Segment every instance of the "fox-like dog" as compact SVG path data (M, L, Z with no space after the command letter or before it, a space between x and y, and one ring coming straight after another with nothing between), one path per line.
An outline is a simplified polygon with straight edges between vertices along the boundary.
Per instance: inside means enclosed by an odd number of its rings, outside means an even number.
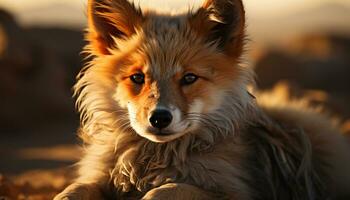
M80 134L86 144L85 154L79 163L78 178L60 194L56 196L56 200L67 199L71 200L82 199L226 199L241 200L264 199L311 199L335 199L346 198L350 175L350 152L347 143L331 120L307 106L303 101L273 101L273 97L265 98L255 97L247 91L247 85L254 85L254 75L252 69L241 64L246 40L244 7L241 0L206 0L198 10L190 9L189 13L175 14L161 13L149 10L143 11L126 0L88 0L88 27L86 37L89 43L86 49L91 61L80 73L75 89L78 109L81 113L81 123Z

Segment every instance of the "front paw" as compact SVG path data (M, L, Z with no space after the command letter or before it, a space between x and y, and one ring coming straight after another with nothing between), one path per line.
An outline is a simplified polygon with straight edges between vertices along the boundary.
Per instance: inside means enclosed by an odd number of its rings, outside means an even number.
M185 184L169 183L162 186L153 189L148 192L143 196L142 200L176 200L180 199L185 200L210 200L214 198L208 193L194 186L189 185Z
M62 192L55 197L54 200L100 200L102 199L101 194L98 187L96 185L84 184L80 184L76 183L69 186Z

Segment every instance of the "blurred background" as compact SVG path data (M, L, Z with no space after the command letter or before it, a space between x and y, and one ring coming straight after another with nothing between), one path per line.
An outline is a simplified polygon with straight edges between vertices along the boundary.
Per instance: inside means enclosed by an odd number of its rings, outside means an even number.
M55 192L63 187L71 175L72 164L79 158L80 152L75 132L79 124L77 113L75 112L71 89L78 71L83 65L80 52L84 44L83 31L86 25L85 13L87 0L0 0L0 196L7 196L13 199L41 199L50 199ZM287 97L306 97L314 106L323 106L331 116L337 117L345 134L350 132L350 94L350 0L266 0L262 1L245 0L249 41L245 63L255 68L258 74L257 85L262 90L278 92ZM189 5L197 6L201 4L200 0L141 0L135 2L143 7L172 11L187 9Z

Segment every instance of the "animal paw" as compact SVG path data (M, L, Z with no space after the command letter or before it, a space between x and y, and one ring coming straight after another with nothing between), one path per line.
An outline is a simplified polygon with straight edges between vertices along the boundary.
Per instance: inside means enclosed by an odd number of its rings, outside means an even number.
M143 196L142 200L175 200L179 199L188 200L205 200L214 199L210 197L208 193L194 186L183 184L169 183L164 185L157 188L155 188L151 190L144 196Z
M55 197L54 200L100 200L102 199L101 194L97 186L93 184L80 184L76 183L69 186L62 192Z

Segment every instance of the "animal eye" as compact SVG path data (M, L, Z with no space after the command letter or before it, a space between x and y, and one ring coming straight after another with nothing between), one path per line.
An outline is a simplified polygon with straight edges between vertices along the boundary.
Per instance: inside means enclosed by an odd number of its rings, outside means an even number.
M144 74L140 73L138 73L131 75L130 78L131 81L137 84L144 84L145 80L144 79Z
M184 75L181 80L181 84L184 85L188 85L192 84L197 81L198 77L198 76L192 73L187 73L189 74Z

